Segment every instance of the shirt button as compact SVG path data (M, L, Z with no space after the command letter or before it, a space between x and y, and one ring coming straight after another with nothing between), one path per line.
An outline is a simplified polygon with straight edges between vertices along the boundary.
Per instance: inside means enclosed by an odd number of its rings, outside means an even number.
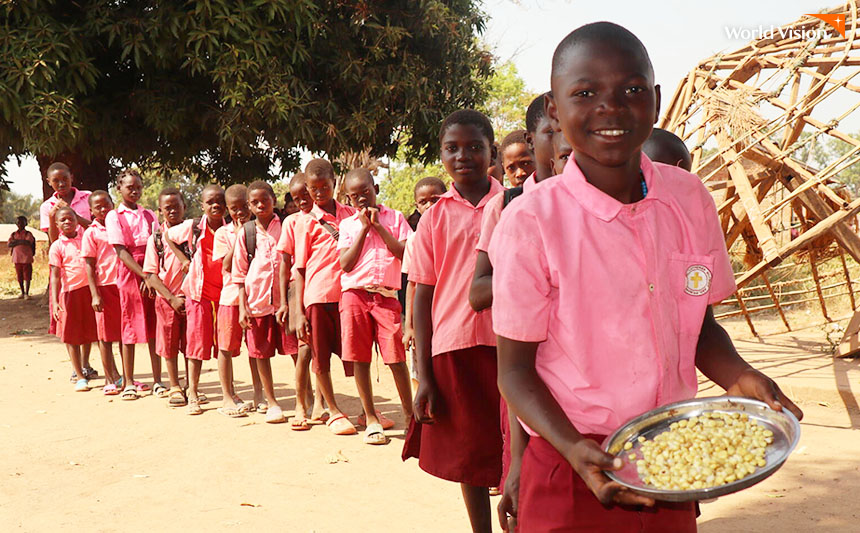
M649 284L649 291L652 292L654 291L654 287L655 288L653 283L651 284Z

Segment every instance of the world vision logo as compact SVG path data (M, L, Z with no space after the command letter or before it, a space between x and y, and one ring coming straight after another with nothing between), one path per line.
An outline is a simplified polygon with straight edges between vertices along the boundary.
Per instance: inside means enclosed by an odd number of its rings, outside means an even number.
M829 32L821 28L813 28L803 29L797 28L759 25L758 27L725 27L726 37L730 39L749 41L767 39L782 39L793 38L802 40L823 39L830 37ZM838 34L845 38L845 16L841 14L819 14L804 15L816 18L824 22L834 29Z
M825 22L835 29L844 39L845 37L845 16L841 14L806 14L806 16L814 17Z

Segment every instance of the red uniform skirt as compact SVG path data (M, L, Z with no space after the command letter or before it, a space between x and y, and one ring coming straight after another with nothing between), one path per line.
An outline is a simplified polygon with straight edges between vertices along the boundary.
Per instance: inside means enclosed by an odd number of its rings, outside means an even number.
M120 342L122 338L121 307L119 291L116 285L97 286L98 293L102 301L102 312L95 313L98 335L98 340L104 342Z
M518 531L531 533L549 532L664 533L691 533L696 531L696 513L694 502L677 503L659 502L652 508L641 506L622 506L604 507L566 460L544 439L532 436L523 457L520 480L518 515ZM599 443L603 441L603 436L585 435Z
M502 438L500 426L500 396L497 386L497 367L496 348L487 346L477 346L432 357L432 366L440 400L436 408L434 423L426 425L410 420L402 458L417 457L421 469L430 474L446 480L482 487L496 486L500 481L502 462Z
M62 342L73 345L80 345L99 341L95 315L92 305L91 293L88 285L68 292L61 292L61 304L63 311L60 316L58 328Z
M121 309L122 343L127 344L145 343L156 338L156 324L155 303L154 299L143 295L140 290L141 278L128 269L120 260L118 266L117 285L120 297ZM137 263L142 265L144 260L146 246L133 246L126 248Z
M243 330L239 324L239 309L238 305L234 306L226 305L219 305L218 312L218 345L220 350L228 352L234 357L239 356L243 334Z

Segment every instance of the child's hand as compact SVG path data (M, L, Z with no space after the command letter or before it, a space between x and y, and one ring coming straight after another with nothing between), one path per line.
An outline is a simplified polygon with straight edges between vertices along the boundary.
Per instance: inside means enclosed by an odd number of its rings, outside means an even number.
M512 466L509 472L505 482L501 499L497 507L498 516L502 530L512 532L516 530L517 523L518 503L518 496L520 476L520 469Z
M61 199L59 199L57 203L53 205L49 211L49 215L50 215L52 219L53 217L59 209L66 207L70 206L69 205L65 200Z
M282 304L276 312L275 315L276 319L279 324L284 325L288 320L288 316L289 314L288 309L288 305Z
M310 340L310 325L304 312L300 311L296 313L296 326L295 330L297 338L308 344Z
M154 298L156 292L150 286L146 278L141 281L139 288L140 291L143 296L149 298Z
M102 300L100 296L101 295L96 294L96 295L92 297L91 304L94 311L98 313L102 312Z
M240 304L239 309L239 324L242 329L245 330L249 329L250 325L250 322L248 314L244 306Z
M414 345L414 328L408 327L404 329L403 342L405 349L408 350Z
M771 408L777 411L787 408L800 421L803 416L803 412L789 399L784 395L776 383L762 373L751 368L741 373L734 385L729 388L727 392L729 396L738 396L751 398L765 402Z
M429 384L426 379L422 379L419 384L413 404L413 415L416 421L423 424L433 424L435 420L435 413L438 406L439 400L438 390L434 384Z
M63 311L62 307L58 304L54 306L53 311L53 316L56 321L60 321Z
M185 301L184 297L178 296L173 296L169 302L172 308L178 313L182 315L186 315L185 306Z
M602 451L599 445L594 440L583 438L573 446L572 455L568 460L571 465L592 492L605 507L613 504L654 506L654 500L638 495L616 482L612 481L604 474L603 470L617 470L623 467L622 460Z
M191 261L187 259L183 261L181 269L183 275L187 275L189 271L191 263Z
M379 223L379 208L369 207L366 210L366 216L368 217L369 221L372 226L377 226Z
M371 221L369 213L370 208L365 208L360 210L359 210L358 214L363 228L367 228L371 225Z

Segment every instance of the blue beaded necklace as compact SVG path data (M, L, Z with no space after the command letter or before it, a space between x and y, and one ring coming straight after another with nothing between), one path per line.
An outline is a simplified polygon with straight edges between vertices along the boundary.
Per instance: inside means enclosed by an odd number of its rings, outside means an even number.
M643 199L647 196L648 190L644 175L640 170L641 183L641 187L643 196Z

